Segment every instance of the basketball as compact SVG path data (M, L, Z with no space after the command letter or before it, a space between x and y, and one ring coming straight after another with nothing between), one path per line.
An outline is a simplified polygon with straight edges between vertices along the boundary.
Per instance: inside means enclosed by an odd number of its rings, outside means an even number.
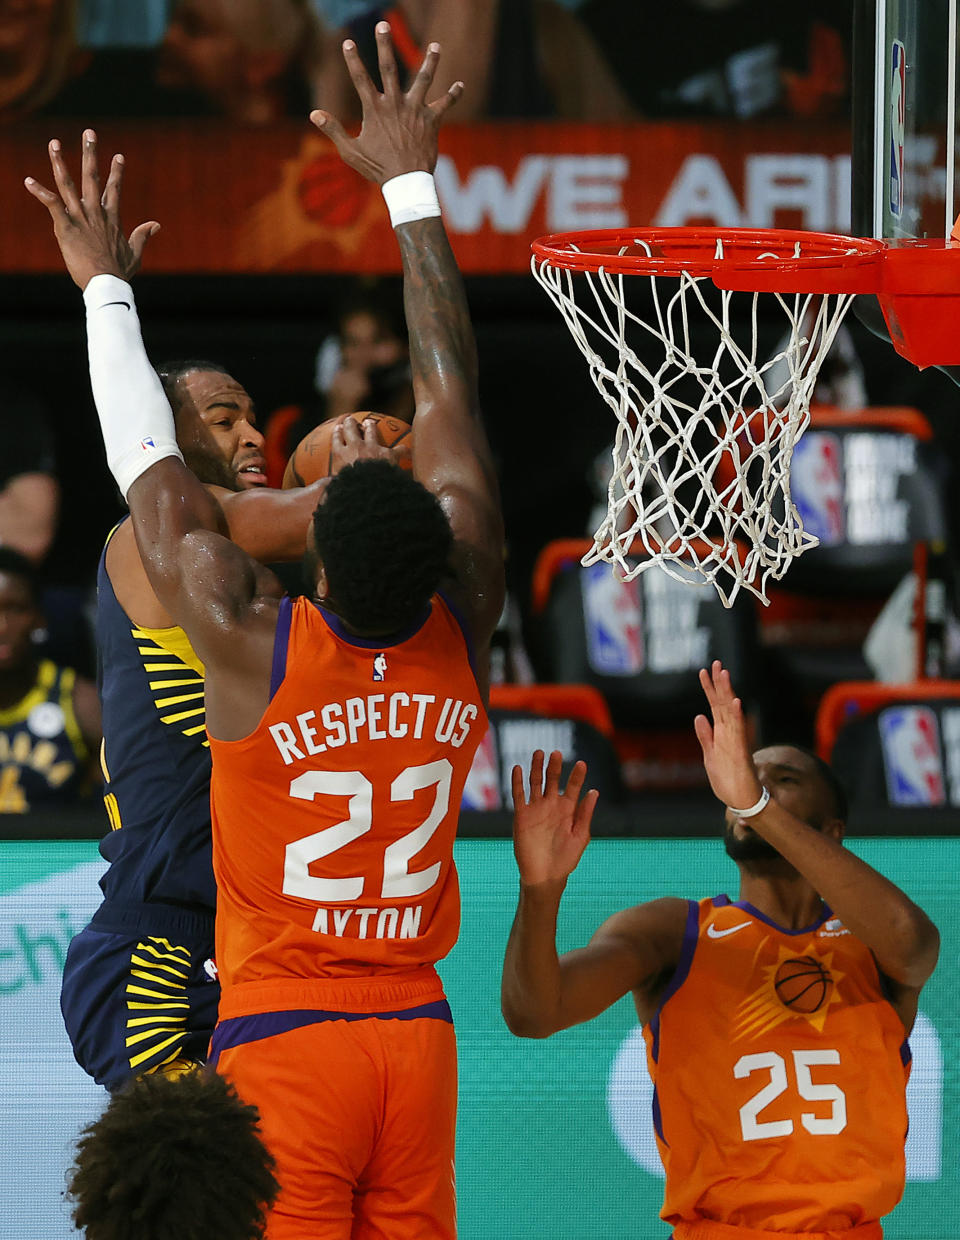
M282 484L284 489L306 485L330 475L333 431L343 419L321 423L298 444L287 465ZM346 415L359 424L368 418L375 421L381 439L385 446L391 447L405 440L411 431L411 425L403 420L373 412L361 411ZM412 469L412 459L408 442L403 444L403 450L399 463L406 469Z
M784 961L777 970L774 983L778 997L785 1006L799 1013L808 1014L815 1012L822 1006L832 980L830 974L820 961L810 955Z

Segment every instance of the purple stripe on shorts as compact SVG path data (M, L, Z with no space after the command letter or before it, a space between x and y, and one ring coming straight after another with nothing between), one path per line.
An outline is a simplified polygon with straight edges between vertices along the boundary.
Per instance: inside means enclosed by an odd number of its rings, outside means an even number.
M290 628L292 619L292 612L293 600L288 596L284 596L280 602L278 618L274 641L270 691L270 698L273 699L285 677Z
M452 1023L452 1015L446 998L410 1008L395 1011L358 1013L309 1009L254 1014L232 1018L219 1023L215 1029L211 1041L209 1061L214 1067L220 1054L225 1050L318 1023L332 1021L391 1020L435 1019Z

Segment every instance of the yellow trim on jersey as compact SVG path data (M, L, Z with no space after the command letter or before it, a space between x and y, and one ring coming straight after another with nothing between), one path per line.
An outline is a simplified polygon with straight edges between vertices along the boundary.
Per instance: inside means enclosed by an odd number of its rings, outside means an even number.
M76 681L76 672L71 668L65 668L61 670L60 689L60 706L63 712L65 720L65 730L77 757L85 761L89 759L90 755L76 716L74 702L74 692Z
M175 626L162 629L154 629L138 626L131 629L131 635L137 646L158 713L194 700L202 704L188 711L160 715L161 722L168 726L180 724L187 720L200 720L198 725L179 729L185 737L204 735L201 745L208 748L209 743L205 735L205 707L203 703L205 683L205 670L182 628ZM166 695L163 691L172 689L194 690L173 696ZM169 677L172 672L181 673L176 678Z
M49 659L41 659L38 665L36 679L33 686L19 702L4 710L0 710L0 727L7 727L24 721L35 707L47 701L57 678L57 666Z

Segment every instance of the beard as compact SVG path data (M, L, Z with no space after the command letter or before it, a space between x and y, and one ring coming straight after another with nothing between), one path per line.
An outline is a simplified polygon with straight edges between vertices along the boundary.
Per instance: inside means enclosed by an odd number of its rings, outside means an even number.
M723 839L725 851L730 858L736 862L765 861L783 861L782 855L771 845L761 837L752 833L741 838L734 834L734 827L725 822L723 830Z

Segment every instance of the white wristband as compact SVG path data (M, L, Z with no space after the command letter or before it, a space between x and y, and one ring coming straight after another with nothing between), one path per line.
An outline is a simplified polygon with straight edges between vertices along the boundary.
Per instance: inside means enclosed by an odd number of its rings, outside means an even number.
M731 813L740 818L750 818L760 813L766 806L772 797L766 786L761 786L761 795L759 800L751 807L747 809L737 809L729 806L727 807Z
M149 362L143 343L132 290L127 282L106 273L92 278L83 293L86 310L90 378L106 451L108 465L124 497L135 480L161 458L182 455L177 444L172 411L158 376Z
M380 187L388 209L392 227L426 218L440 216L441 212L433 175L424 171L414 171L390 179Z

